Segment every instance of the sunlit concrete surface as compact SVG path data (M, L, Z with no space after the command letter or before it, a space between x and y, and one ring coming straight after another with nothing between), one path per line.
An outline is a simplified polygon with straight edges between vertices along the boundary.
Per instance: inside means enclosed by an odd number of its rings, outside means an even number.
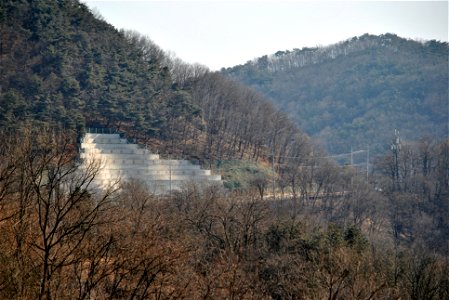
M180 189L185 185L191 182L202 184L222 184L221 175L213 175L210 170L205 170L187 160L172 160L160 159L159 155L151 153L148 149L143 148L136 144L129 143L126 139L121 138L119 134L109 134L87 133L82 140L80 156L82 161L82 167L86 168L89 164L98 164L99 170L94 181L94 185L103 188L107 188L131 180L137 180L147 185L152 192L159 194L169 193L171 191Z

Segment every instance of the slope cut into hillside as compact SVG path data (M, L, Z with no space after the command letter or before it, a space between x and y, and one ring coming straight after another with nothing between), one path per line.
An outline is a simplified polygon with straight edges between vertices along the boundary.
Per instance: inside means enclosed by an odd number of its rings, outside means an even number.
M165 194L176 190L180 190L189 183L202 184L221 184L221 175L212 175L210 170L202 170L199 165L195 165L187 160L161 159L159 155L150 153L148 149L141 147L136 144L129 143L118 134L86 133L81 144L81 158L83 161L82 168L88 168L92 164L98 163L100 168L98 173L93 183L98 187L106 189L112 186L129 181L137 181L145 185L155 194Z

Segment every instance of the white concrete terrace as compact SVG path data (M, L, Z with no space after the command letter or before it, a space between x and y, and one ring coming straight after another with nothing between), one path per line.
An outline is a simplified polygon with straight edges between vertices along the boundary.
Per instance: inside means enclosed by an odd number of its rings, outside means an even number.
M130 143L125 139L121 138L119 134L109 133L87 133L83 138L81 142L81 149L80 157L85 167L91 162L95 162L100 165L100 169L95 179L95 185L105 188L117 183L132 180L139 180L145 184L157 194L162 194L179 189L184 185L190 182L205 184L222 184L221 175L212 175L210 170L205 170L187 160L161 159L159 155L151 153L150 151L136 144Z

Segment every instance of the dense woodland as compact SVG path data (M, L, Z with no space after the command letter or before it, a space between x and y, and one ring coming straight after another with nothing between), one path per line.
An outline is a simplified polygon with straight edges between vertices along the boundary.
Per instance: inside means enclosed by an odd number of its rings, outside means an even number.
M114 128L143 143L151 145L153 151L212 159L249 157L258 158L263 148L276 148L276 143L288 136L302 135L286 116L278 111L258 93L208 70L200 65L188 65L166 54L149 39L134 32L119 31L92 14L85 5L75 1L3 1L0 9L2 17L1 32L1 63L0 128L15 129L26 123L53 125L69 129L76 129L81 133L88 127ZM275 140L274 135L282 136Z
M260 57L245 64L222 70L222 73L253 87L265 95L281 110L289 113L301 130L319 139L331 153L348 153L351 149L351 145L355 149L366 149L368 144L376 153L385 150L384 145L390 142L391 136L397 129L405 139L414 140L426 135L431 135L438 139L447 138L448 100L448 44L437 41L419 41L403 39L393 34L387 34L378 36L365 34L330 46L296 49L289 51L279 51L273 55Z
M286 114L279 111L261 94L233 80L199 65L189 65L165 53L148 38L137 33L117 30L76 0L44 1L21 0L0 2L0 69L0 233L0 298L9 299L449 299L449 141L427 137L405 140L390 135L384 146L394 146L374 159L367 173L350 166L340 166L329 159L325 151L299 130ZM196 159L224 176L224 186L204 187L188 184L180 191L167 195L154 195L138 182L123 183L104 192L89 188L100 167L95 163L80 171L76 143L87 127L112 128L164 155Z
M93 162L81 173L77 167L75 142L77 133L44 128L26 128L1 136L3 143L0 149L0 229L2 233L0 244L0 297L6 299L445 299L449 298L448 229L448 186L449 144L430 144L426 141L404 147L400 151L379 161L381 192L372 189L363 176L329 165L308 172L291 170L291 165L286 166L284 179L298 180L302 192L291 197L261 198L265 188L262 178L254 177L247 189L230 191L216 186L206 187L187 185L180 191L163 197L153 195L138 182L125 183L118 189L99 191L89 190L89 185L98 172L98 165ZM310 186L319 184L319 189Z

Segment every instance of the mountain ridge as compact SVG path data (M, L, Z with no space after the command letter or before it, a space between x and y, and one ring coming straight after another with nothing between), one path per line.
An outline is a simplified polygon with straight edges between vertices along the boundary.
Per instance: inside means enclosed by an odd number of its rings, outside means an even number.
M2 41L0 51L0 130L15 130L27 124L74 129L81 135L87 127L108 128L123 132L140 143L152 146L152 150L171 155L196 157L207 160L245 158L258 159L267 157L267 150L282 153L280 142L294 135L297 141L307 139L282 113L278 113L272 104L258 93L217 73L211 72L206 68L198 65L189 65L165 53L148 38L135 32L118 30L91 12L86 5L76 0L44 1L23 0L13 1L0 1L0 34ZM285 129L279 135L279 127Z
M269 98L276 107L289 114L304 132L322 141L332 153L348 152L351 145L355 147L365 147L369 144L388 144L395 130L399 130L406 139L416 139L424 135L434 135L440 139L447 135L447 109L440 109L447 106L447 64L448 44L436 41L419 41L404 39L390 33L378 36L367 34L324 47L304 48L291 51L279 51L273 54L260 57L241 65L221 70L222 73L254 88ZM383 132L376 132L376 127Z

